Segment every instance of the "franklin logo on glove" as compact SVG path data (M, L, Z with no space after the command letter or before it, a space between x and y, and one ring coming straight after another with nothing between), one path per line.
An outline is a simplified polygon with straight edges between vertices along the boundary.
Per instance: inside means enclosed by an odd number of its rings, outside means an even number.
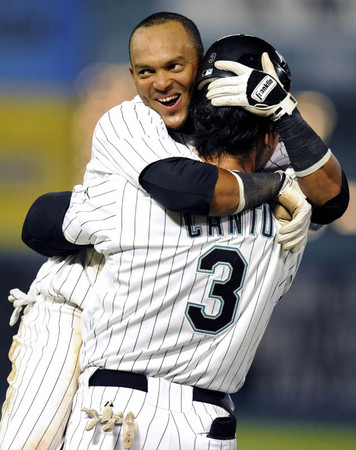
M262 79L262 80L256 87L252 93L251 96L254 100L263 102L271 91L272 91L277 84L277 83L271 76L267 76Z

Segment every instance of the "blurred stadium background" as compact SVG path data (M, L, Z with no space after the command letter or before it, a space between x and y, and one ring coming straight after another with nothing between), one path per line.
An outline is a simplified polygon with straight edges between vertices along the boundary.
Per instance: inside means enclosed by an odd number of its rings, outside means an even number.
M244 387L235 397L241 423L241 448L293 448L293 441L302 449L318 449L309 430L324 429L325 444L322 448L355 449L356 397L356 184L355 76L356 72L356 0L350 0L180 0L136 0L129 3L119 0L63 0L59 2L32 0L7 2L0 0L0 321L0 403L5 397L7 375L11 369L6 355L17 326L10 328L8 323L12 308L7 300L8 292L13 287L27 290L44 258L29 251L21 241L20 234L24 217L33 200L44 192L71 189L81 178L90 154L91 135L97 119L109 108L134 95L134 89L128 74L128 38L133 27L148 14L163 10L179 12L193 19L201 31L205 47L221 36L237 32L257 35L271 42L287 59L293 74L293 91L298 98L303 115L328 142L343 165L351 185L351 203L346 215L310 242L294 285L277 307ZM249 428L254 421L266 422L268 431L286 422L295 424L308 424L308 430L302 432L304 443L300 444L294 432L279 431L278 443L271 443L263 434L263 444L252 443L251 436L260 436L257 428Z

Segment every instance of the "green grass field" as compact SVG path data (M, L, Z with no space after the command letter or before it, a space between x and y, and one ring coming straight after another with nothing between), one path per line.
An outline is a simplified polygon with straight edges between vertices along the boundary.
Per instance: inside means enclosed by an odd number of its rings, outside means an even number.
M237 440L238 444L238 450L356 450L356 427L345 427L334 425L325 425L317 424L305 425L290 423L272 422L274 423L253 423L244 421L238 424Z

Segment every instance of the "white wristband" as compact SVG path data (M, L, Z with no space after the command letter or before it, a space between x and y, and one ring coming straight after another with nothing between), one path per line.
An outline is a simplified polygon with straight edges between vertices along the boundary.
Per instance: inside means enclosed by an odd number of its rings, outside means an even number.
M241 212L245 207L246 204L244 190L244 186L243 182L240 177L237 173L231 170L229 171L234 175L237 180L239 187L239 201L238 206L236 210L233 214L237 214Z
M295 171L296 176L301 178L309 175L313 173L319 169L331 158L332 154L331 150L329 149L328 148L328 152L317 162L303 171Z

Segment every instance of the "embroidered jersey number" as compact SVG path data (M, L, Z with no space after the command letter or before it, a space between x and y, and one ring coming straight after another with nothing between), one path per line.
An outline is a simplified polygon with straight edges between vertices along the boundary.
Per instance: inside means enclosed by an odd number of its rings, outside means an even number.
M238 249L234 248L215 246L200 257L197 266L197 271L212 274L216 272L218 266L223 265L228 268L228 275L224 281L213 280L209 296L210 299L216 299L221 303L218 312L213 315L206 314L206 306L197 303L189 302L186 309L186 316L191 326L195 332L210 334L218 334L231 325L235 321L239 300L238 292L243 286L247 267L247 263Z

